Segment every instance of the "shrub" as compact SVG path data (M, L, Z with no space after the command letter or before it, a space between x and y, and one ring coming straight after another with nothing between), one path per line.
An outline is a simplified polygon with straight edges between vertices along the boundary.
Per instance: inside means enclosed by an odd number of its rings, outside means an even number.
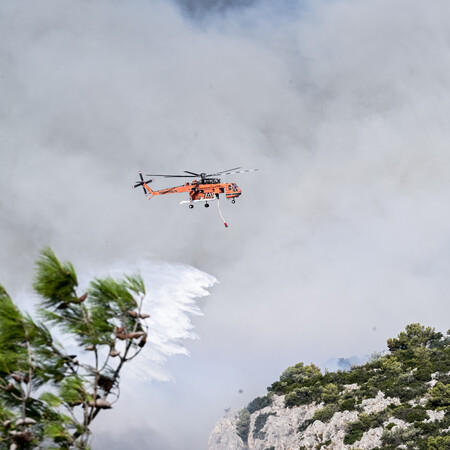
M329 404L318 410L316 410L312 418L314 422L314 420L318 420L325 423L329 421L337 411L337 405L331 404Z
M436 332L434 328L430 327L426 328L418 323L414 323L406 326L405 331L400 333L397 338L391 338L387 340L387 345L392 354L394 354L398 351L412 349L418 347L429 347L433 342L438 341L443 337L442 333Z
M251 414L266 407L271 405L272 403L272 399L269 395L265 395L267 396L258 397L253 400L248 404L247 409L250 413Z
M284 371L280 377L280 381L291 381L297 383L302 383L312 378L318 378L322 376L320 368L313 364L309 365L304 365L303 363L299 363L294 366L290 367Z
M445 384L439 381L433 388L431 391L430 405L438 407L441 406L450 406L450 384Z
M253 433L253 438L256 439L261 439L261 440L265 438L265 433L261 431L265 425L269 416L274 415L276 414L272 412L273 413L262 413L258 415L255 421L255 423Z
M440 436L436 437L432 437L428 438L428 443L427 441L428 447L426 447L430 450L450 450L450 436Z
M352 397L354 398L349 398L341 400L338 405L338 410L342 412L345 411L352 411L356 409L356 398Z
M389 356L387 357L382 359L381 366L381 370L390 376L395 376L401 373L402 369L402 365L395 356Z
M244 408L240 411L236 425L236 429L237 433L244 443L248 443L248 437L250 426L250 415L249 411L245 408Z
M286 395L285 399L285 403L286 407L292 407L311 403L319 398L319 394L317 390L318 389L307 387L296 388L296 389L290 393Z
M322 394L322 400L326 403L332 403L336 401L339 397L340 396L339 391L337 385L333 383L329 383L323 387Z
M439 373L436 378L436 379L444 384L450 384L450 375L446 373Z
M297 431L299 432L297 433L301 433L307 429L314 421L313 419L306 419L300 424Z
M421 422L429 418L425 408L421 406L415 406L408 411L406 415L406 421L410 423L419 422Z
M420 430L414 427L409 427L407 428L397 428L390 430L385 430L383 433L381 438L383 445L392 445L396 446L405 445L409 448L418 443L420 432Z
M346 434L344 440L344 444L349 445L350 445L361 439L363 435L366 430L364 429L359 421L355 422L353 422L348 425Z
M386 412L382 411L383 412L370 414L364 413L360 414L357 421L350 423L347 427L347 431L346 435L344 439L344 444L352 444L357 441L361 439L365 431L367 431L372 428L380 427L386 418Z

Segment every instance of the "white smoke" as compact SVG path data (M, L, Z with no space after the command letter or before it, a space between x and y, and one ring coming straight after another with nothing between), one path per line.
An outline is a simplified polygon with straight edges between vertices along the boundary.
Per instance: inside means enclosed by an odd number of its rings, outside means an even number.
M39 249L48 244L63 258L104 267L131 254L191 265L216 275L222 283L214 290L214 302L205 302L206 321L190 317L202 339L189 342L192 358L168 358L165 365L176 374L177 383L154 383L145 389L153 412L143 411L140 429L157 422L162 432L171 437L174 420L181 438L156 448L201 448L215 419L230 402L244 404L244 398L230 400L241 386L247 399L260 394L290 364L382 350L386 340L410 322L419 321L445 331L448 312L450 153L450 131L446 119L450 114L450 4L447 0L312 1L248 2L242 11L234 1L178 1L197 10L210 3L236 6L222 14L201 14L201 22L188 18L168 1L78 2L55 0L29 1L19 8L15 0L4 0L0 17L0 134L2 138L0 170L0 232L2 281L7 288L25 283ZM146 201L141 193L130 189L138 170L148 172L217 171L240 165L261 171L235 179L244 192L234 208L224 204L223 213L231 227L225 230L214 210L181 208L175 196ZM142 400L142 390L135 398L134 409Z

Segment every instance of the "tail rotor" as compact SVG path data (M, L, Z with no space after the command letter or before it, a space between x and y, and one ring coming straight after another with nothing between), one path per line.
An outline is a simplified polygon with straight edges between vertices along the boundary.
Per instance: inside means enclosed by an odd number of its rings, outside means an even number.
M139 171L140 181L137 181L133 187L134 188L138 188L136 187L142 186L145 195L146 194L148 193L144 186L144 184L148 184L154 181L153 180L152 178L145 180L144 179L141 171Z

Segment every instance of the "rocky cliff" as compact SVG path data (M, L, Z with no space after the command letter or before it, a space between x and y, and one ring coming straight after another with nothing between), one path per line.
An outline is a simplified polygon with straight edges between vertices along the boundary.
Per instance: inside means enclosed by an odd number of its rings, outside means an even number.
M255 399L242 409L228 412L216 425L209 438L209 450L236 450L253 449L257 450L282 449L450 449L450 337L413 323L396 338L388 340L389 354L376 357L366 364L348 371L322 374L316 366L299 363L283 372L279 381L272 384L267 395Z

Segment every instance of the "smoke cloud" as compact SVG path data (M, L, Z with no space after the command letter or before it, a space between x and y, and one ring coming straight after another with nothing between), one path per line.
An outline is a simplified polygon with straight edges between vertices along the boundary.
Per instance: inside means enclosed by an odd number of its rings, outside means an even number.
M408 323L416 321L447 330L450 214L447 205L450 192L450 129L445 121L450 112L450 5L444 1L387 1L223 2L99 1L94 3L53 0L17 2L5 0L0 7L0 137L0 207L1 281L12 294L31 282L33 262L42 246L50 244L60 258L72 260L76 267L107 268L126 259L174 263L168 291L155 290L156 298L175 297L188 286L183 281L194 268L219 280L207 302L200 301L204 315L190 315L198 340L186 341L191 358L174 355L166 360L163 373L171 374L175 383L137 382L125 386L119 406L98 426L97 449L129 441L132 430L149 430L149 441L137 441L136 448L155 445L162 449L205 448L210 429L226 407L241 407L277 378L286 367L300 361L320 363L334 357L369 354L384 349L386 338L396 335ZM168 196L146 200L141 191L130 189L140 169L145 173L215 172L238 166L261 169L257 172L233 177L244 193L234 206L223 201L221 209L230 227L225 230L215 208L197 207L192 211L178 204L184 197ZM154 187L170 187L171 180L156 179ZM154 278L165 277L162 266L155 265ZM206 286L211 279L204 274L196 286ZM163 332L169 332L179 319L174 317ZM125 428L124 419L133 410L133 420Z

